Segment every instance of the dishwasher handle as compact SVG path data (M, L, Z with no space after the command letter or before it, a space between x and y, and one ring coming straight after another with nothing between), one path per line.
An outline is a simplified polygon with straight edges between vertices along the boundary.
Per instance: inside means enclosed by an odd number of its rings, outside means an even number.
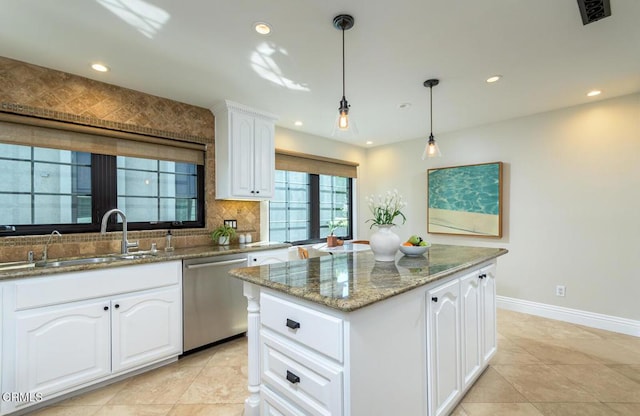
M246 265L247 259L245 258L240 258L242 259L238 259L223 261L213 262L194 264L186 265L186 268L190 270L195 269L203 268L206 267L210 267L223 266L242 263L244 262Z

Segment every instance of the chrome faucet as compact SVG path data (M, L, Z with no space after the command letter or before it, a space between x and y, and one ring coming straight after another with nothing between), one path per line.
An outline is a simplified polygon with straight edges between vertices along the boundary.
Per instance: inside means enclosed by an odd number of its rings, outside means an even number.
M121 254L128 254L130 248L136 248L140 245L138 241L132 242L127 241L127 221L126 216L122 210L116 209L111 209L104 214L102 218L101 227L101 234L105 234L106 232L107 223L108 219L112 214L116 213L120 215L122 219L122 233Z
M60 232L56 230L53 230L49 236L49 237L44 247L42 257L42 262L46 264L48 257L48 246L49 246L54 235L56 235L60 237L61 238L62 237Z

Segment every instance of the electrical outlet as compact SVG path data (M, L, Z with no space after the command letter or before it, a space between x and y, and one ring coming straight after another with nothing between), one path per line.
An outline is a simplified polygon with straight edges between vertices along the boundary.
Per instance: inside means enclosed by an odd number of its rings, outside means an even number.
M227 226L228 226L234 229L237 229L237 221L234 219L230 220L224 220L224 225Z
M557 285L556 288L556 296L563 297L565 296L566 288L564 285Z

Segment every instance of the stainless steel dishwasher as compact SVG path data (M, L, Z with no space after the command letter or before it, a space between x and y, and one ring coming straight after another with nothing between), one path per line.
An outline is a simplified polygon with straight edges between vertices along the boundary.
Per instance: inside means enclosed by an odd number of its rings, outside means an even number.
M183 348L184 352L236 335L247 331L247 304L243 294L243 282L229 275L228 271L234 268L247 266L247 255L236 254L185 260L183 262Z

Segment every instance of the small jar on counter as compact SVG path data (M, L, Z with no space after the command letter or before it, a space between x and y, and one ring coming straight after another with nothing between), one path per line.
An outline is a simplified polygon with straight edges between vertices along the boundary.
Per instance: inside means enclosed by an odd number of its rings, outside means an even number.
M251 243L252 241L252 237L251 233L246 233L245 238L245 243Z

